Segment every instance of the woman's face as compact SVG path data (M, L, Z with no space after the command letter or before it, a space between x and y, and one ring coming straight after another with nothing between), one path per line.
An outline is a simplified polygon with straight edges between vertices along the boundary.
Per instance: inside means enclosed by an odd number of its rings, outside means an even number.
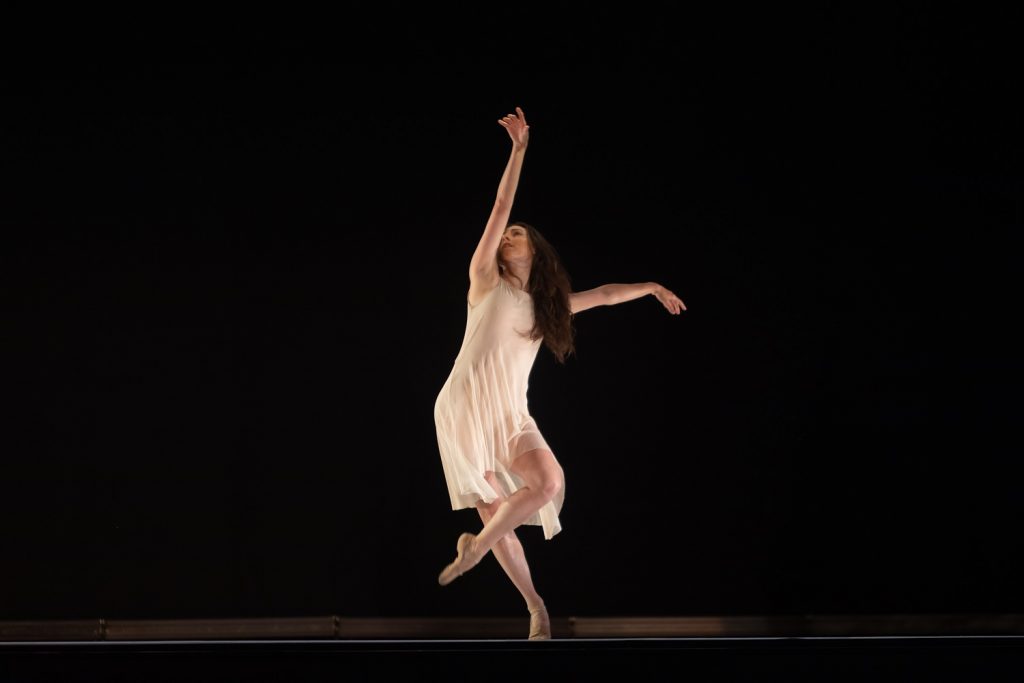
M499 248L499 253L502 259L507 260L531 260L533 256L533 250L530 244L526 229L518 225L514 225L507 228L504 233Z

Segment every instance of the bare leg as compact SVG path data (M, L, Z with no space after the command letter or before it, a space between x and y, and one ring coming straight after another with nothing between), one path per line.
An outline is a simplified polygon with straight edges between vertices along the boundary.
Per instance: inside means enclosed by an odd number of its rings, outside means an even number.
M529 610L544 605L543 601L535 589L522 545L515 532L511 531L503 537L492 547L492 551L502 568L523 597ZM482 520L487 523L494 513L490 511L494 504L491 508L481 507L480 512ZM501 505L504 501L498 501L496 505Z
M534 587L522 544L513 530L499 540L492 548L492 552L512 582L524 597L530 614L530 640L545 640L551 638L550 620L544 603ZM477 504L480 515L485 524L489 521L499 507L505 503L506 499L501 498L489 505L481 502ZM493 477L493 473L489 473L488 480L497 491L502 490Z
M515 460L512 466L513 471L525 481L526 485L517 490L502 503L474 540L474 552L482 556L504 536L528 519L556 495L561 486L561 470L550 451L543 449L536 449L525 453Z
M483 530L477 535L466 533L462 534L457 545L458 557L443 570L437 579L441 585L446 585L479 562L482 557L503 537L529 518L558 493L562 486L561 469L550 450L541 448L528 451L517 458L511 466L512 471L521 477L526 484L507 498L485 524Z

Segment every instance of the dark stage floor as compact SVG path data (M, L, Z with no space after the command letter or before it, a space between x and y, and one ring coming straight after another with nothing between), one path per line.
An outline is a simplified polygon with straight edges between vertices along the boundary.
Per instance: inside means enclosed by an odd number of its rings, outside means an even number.
M1020 681L1024 676L1024 636L946 636L574 638L530 641L521 639L271 640L166 640L105 642L29 641L0 643L0 681L76 680L119 681L274 680L278 681L347 680L442 680L446 681L533 680L664 680L666 676L695 680L795 680Z

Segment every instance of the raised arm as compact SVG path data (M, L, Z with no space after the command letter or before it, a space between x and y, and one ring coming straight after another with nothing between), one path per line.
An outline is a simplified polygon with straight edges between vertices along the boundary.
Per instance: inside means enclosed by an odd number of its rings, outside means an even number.
M529 138L529 129L522 108L516 107L517 114L509 114L497 122L508 130L513 143L511 153L499 185L495 202L481 238L472 257L470 267L470 278L490 277L497 273L497 254L501 239L509 219Z

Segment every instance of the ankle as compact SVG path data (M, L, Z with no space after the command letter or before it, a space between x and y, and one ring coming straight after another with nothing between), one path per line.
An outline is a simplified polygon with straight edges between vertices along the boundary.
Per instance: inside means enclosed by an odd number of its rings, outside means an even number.
M481 547L478 536L474 535L470 542L467 545L467 551L470 556L477 558L482 556Z

